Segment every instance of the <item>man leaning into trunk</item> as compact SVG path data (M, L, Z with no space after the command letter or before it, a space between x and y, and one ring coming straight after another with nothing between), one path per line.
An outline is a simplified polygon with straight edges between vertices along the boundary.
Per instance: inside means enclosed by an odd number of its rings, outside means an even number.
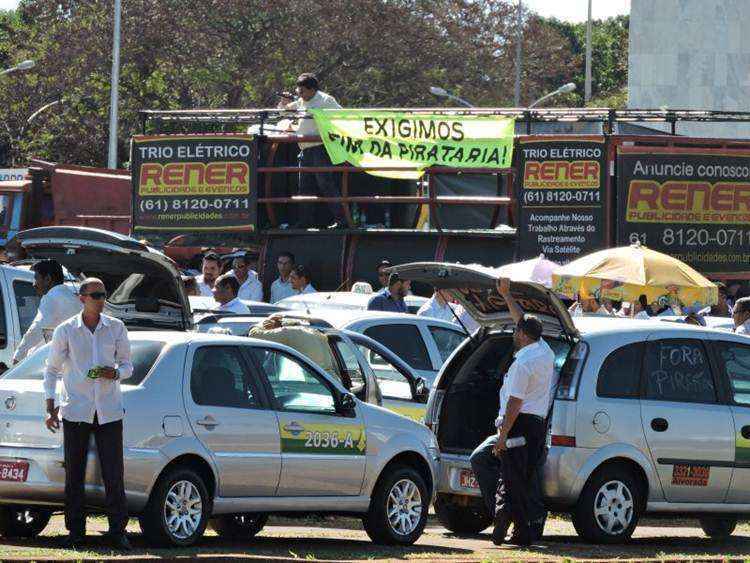
M500 405L496 432L475 449L470 458L471 465L479 483L489 514L494 515L495 527L492 540L497 544L503 543L510 523L515 525L510 543L526 545L541 536L546 517L541 488L541 472L544 456L545 420L548 414L554 388L554 353L542 338L542 324L536 317L525 315L510 293L510 281L501 278L498 282L498 291L505 301L516 324L514 335L515 358L506 375L500 391ZM509 448L505 445L507 438L525 438L525 444Z

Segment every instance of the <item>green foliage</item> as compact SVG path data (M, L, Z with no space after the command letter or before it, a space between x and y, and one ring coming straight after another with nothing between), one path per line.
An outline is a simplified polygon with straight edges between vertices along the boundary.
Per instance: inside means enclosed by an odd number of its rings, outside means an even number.
M517 37L515 0L201 0L128 0L123 2L121 51L119 161L128 162L129 138L140 130L139 109L173 109L267 107L276 105L275 91L293 89L295 77L303 71L317 72L325 90L350 107L426 107L448 103L429 94L429 87L437 84L480 106L507 106L513 104L514 62ZM111 62L112 0L22 0L16 12L0 13L0 65L4 68L30 57L38 63L33 71L0 77L0 142L10 139L17 164L33 156L52 161L100 166L106 162ZM582 73L577 29L528 14L524 15L522 99L525 104ZM597 94L614 87L617 71L597 71ZM38 107L58 99L65 100L26 123ZM595 34L604 58L605 31ZM607 61L617 57L613 46L606 56Z
M617 96L627 85L629 17L623 15L602 20L592 20L592 99L588 106L596 105L600 107L599 102L593 105L593 99L605 100L612 96L612 101L623 103L622 95ZM574 23L564 22L551 18L543 21L567 39L573 54L576 69L575 74L570 76L570 80L577 84L576 97L579 106L583 104L585 81L586 22Z

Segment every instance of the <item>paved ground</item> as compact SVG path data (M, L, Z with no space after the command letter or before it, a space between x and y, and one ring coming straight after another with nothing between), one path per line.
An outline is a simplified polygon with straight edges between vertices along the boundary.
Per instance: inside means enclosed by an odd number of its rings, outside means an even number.
M750 525L741 525L730 541L719 543L707 539L694 521L656 520L644 521L629 544L624 546L595 546L581 542L575 535L572 525L562 518L552 519L548 524L545 537L535 546L520 551L509 547L496 548L490 542L488 533L473 537L455 537L437 524L431 521L423 537L411 548L391 548L372 545L357 520L344 518L299 521L274 519L255 540L247 542L223 541L209 531L198 547L186 550L164 550L148 548L140 535L137 522L133 519L128 529L135 549L130 556L137 558L185 557L272 560L309 560L342 561L429 560L474 561L564 559L596 559L605 560L626 559L729 558L750 559ZM107 528L103 518L90 518L89 525L90 550L83 552L64 551L57 547L63 538L64 528L61 516L55 516L40 538L32 540L0 540L0 558L98 559L119 556L107 549L97 534Z

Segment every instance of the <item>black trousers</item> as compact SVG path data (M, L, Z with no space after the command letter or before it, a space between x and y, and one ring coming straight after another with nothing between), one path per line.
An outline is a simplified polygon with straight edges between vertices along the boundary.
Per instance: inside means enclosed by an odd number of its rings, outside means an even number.
M110 533L124 533L128 519L124 483L123 442L123 427L122 420L99 425L96 415L93 424L82 422L73 422L63 419L65 470L65 519L66 527L72 535L85 535L85 475L90 436L93 431L105 487L106 505Z
M336 174L331 172L299 173L299 195L317 195L323 197L337 197L341 195ZM319 145L303 149L299 154L299 166L318 167L333 166L323 145ZM313 226L314 206L307 204L297 205L298 211L298 222L303 226ZM344 214L340 203L328 203L327 206L336 221L343 222Z
M528 535L531 515L530 497L532 493L532 480L538 467L539 457L543 452L546 425L543 418L521 413L517 418L508 435L509 438L522 436L526 438L526 445L503 450L500 459L502 467L502 479L498 482L497 496L496 515L502 511L508 514L514 525L514 533L523 537Z

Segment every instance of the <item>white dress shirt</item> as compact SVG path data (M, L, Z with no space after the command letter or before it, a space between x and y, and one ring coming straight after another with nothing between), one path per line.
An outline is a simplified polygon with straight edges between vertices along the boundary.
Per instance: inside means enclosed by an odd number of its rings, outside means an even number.
M291 109L303 110L314 109L342 109L335 98L319 90L307 101L299 98L287 106ZM313 117L310 115L301 119L296 131L298 135L307 136L313 136L320 135ZM301 149L311 148L323 144L320 142L304 142L299 144Z
M520 413L536 415L546 418L552 399L552 393L557 383L555 375L554 364L555 354L542 338L537 342L526 346L517 352L514 361L510 367L500 390L500 403L498 421L504 416L510 396L523 400Z
M44 375L45 395L47 399L55 399L57 379L62 377L63 385L59 402L61 417L67 421L93 423L95 413L100 425L123 419L124 413L119 382L132 376L133 368L130 358L130 347L127 330L121 320L102 314L93 334L84 324L81 313L63 322L55 329ZM101 377L93 380L86 375L91 368L102 366L117 368L119 375L119 380L111 380Z
M741 324L740 326L736 327L734 331L736 334L740 334L748 336L750 336L750 320L748 320Z
M224 304L220 304L212 310L219 312L230 312L240 314L250 314L250 309L236 297L236 298Z
M200 275L196 277L196 281L201 293L201 295L209 297L213 297L212 289L204 280L204 275Z
M285 298L298 294L293 288L288 278L286 282L282 282L281 278L278 278L272 283L271 288L270 303L275 303Z
M307 284L302 290L297 293L301 294L305 294L314 293L317 291L311 284Z
M447 303L441 304L435 295L434 295L421 306L417 312L417 316L424 316L443 320L457 324L456 317L454 314L452 305Z
M50 341L54 330L59 324L81 312L82 304L79 298L70 287L60 284L53 287L41 298L35 318L23 337L13 357L13 363L20 362L36 348Z
M248 269L248 278L240 286L237 296L242 300L262 302L263 300L263 288L256 272ZM230 270L229 274L236 278L235 270Z

